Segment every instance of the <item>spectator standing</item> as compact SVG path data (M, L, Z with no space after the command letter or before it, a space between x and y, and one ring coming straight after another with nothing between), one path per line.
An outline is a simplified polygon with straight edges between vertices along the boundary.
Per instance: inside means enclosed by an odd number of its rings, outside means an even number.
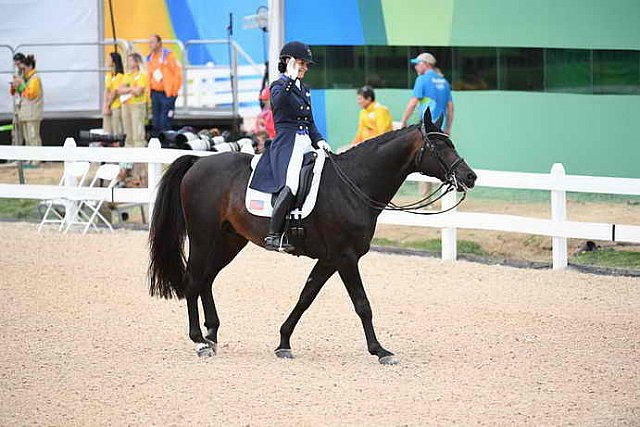
M148 90L148 77L143 68L143 60L140 54L133 53L128 56L128 66L129 72L124 75L123 83L118 90L122 107L122 113L124 126L126 135L126 146L133 147L146 147L145 129L146 109ZM137 164L132 166L128 165L132 170L132 174L136 184L144 186L146 182L146 173L142 164Z
M129 72L124 75L122 82L118 89L119 99L122 104L122 115L126 136L126 145L132 147L146 147L145 133L146 103L148 84L147 74L143 68L143 60L139 53L133 53L128 56L128 64Z
M449 82L443 76L441 71L435 67L436 59L433 55L427 52L424 52L409 61L414 65L415 70L418 75L415 82L412 95L408 103L402 118L402 127L406 127L409 118L415 109L416 105L420 104L419 114L422 118L425 112L428 107L435 122L441 117L444 119L442 129L445 133L450 134L454 115L454 109ZM431 194L433 188L432 183L420 182L419 187L419 191L425 196Z
M121 103L119 94L117 93L119 88L124 82L124 69L121 55L115 51L110 54L110 63L111 71L105 77L105 87L103 107L103 130L110 134L122 134L124 131Z
M254 134L257 134L261 132L266 132L269 139L273 139L276 134L273 113L270 102L270 88L266 86L261 92L260 96L260 100L263 101L264 105L256 120L254 131Z
M367 85L357 90L357 102L362 109L359 114L359 119L357 132L352 144L358 144L364 141L378 136L392 130L392 118L387 107L375 101L375 93L372 87Z
M147 57L148 77L151 92L153 136L158 137L161 131L170 130L174 114L176 98L181 87L182 83L182 75L181 64L176 58L174 53L162 47L162 40L159 35L155 34L150 37L149 43L150 47L150 53Z
M435 121L442 116L444 117L443 130L445 133L450 134L454 116L454 109L449 82L443 76L437 72L435 67L436 61L435 57L429 53L425 52L410 60L418 75L415 82L412 95L408 103L405 111L402 117L402 127L405 127L409 118L415 109L416 105L420 104L420 117L422 117L427 107L430 108L431 114Z
M22 74L15 75L12 82L11 91L19 95L18 112L18 119L21 134L26 146L41 146L40 127L43 110L43 89L41 81L35 69L36 61L34 55L27 55L21 63ZM38 162L30 162L34 165Z
M22 145L22 137L20 133L18 116L19 102L19 96L12 80L10 83L10 93L12 97L14 112L12 120L12 145ZM23 62L26 56L19 52L13 56L13 60L15 75L22 77L23 75Z

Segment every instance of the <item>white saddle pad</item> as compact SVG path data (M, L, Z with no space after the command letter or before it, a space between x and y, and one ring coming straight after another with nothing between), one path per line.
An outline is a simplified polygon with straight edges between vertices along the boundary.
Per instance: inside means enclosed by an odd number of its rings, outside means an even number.
M323 149L315 150L317 156L313 170L313 176L310 191L306 198L301 210L297 209L292 210L290 213L296 217L300 216L305 219L312 211L316 203L318 191L325 159L327 155ZM259 191L251 188L247 185L245 200L245 204L248 211L254 215L264 217L271 217L272 213L272 207L271 202L272 194ZM256 166L262 154L254 156L251 162L252 171L249 183L252 181Z

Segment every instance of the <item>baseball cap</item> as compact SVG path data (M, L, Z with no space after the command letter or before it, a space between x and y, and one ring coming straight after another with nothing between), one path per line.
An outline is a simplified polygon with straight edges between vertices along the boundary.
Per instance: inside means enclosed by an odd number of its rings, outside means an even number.
M422 52L424 53L420 53L417 57L411 59L410 61L412 64L416 64L420 62L424 62L429 64L434 65L436 64L436 60L434 56L431 54L426 52Z

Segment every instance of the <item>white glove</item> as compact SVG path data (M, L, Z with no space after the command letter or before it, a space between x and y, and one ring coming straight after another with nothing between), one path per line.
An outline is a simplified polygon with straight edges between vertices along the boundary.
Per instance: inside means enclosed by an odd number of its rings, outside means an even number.
M320 149L323 149L328 152L332 152L331 146L324 140L320 140L317 144Z
M298 78L300 67L296 62L296 58L290 57L287 63L287 69L285 74L289 77L294 80Z

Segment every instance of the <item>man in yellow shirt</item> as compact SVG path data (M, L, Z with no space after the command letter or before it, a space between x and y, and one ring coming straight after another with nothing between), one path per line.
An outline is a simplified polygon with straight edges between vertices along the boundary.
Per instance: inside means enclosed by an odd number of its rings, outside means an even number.
M357 133L352 143L355 145L367 140L378 136L392 130L392 118L387 107L375 101L375 93L372 87L368 86L364 86L357 91L357 101L362 109L359 115L359 121Z

